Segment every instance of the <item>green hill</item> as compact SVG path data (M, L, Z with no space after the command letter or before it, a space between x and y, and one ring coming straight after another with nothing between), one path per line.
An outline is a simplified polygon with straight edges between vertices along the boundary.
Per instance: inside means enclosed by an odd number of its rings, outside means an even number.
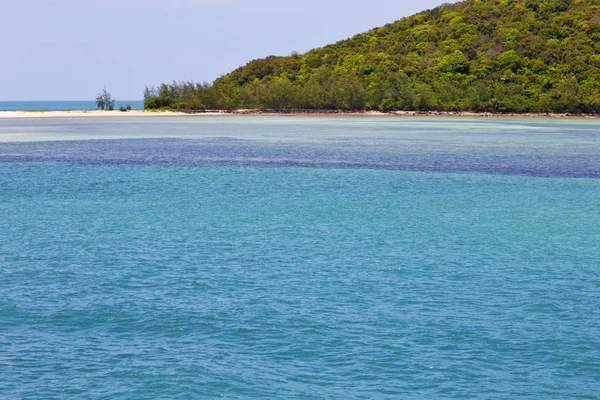
M433 110L451 111L462 110L504 112L543 112L600 113L600 0L468 0L434 8L328 46L300 54L255 60L218 79L213 84L175 83L149 89L145 92L146 108L175 108L179 109L224 108L299 109Z

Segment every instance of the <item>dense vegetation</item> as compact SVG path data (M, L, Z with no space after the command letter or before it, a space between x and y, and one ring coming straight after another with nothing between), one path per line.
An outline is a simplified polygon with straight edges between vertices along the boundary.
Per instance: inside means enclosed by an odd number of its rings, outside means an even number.
M253 61L218 79L213 83L176 82L145 90L145 108L202 109L258 108L263 109L419 110L513 112L541 112L600 113L600 0L467 0L453 4L446 4L325 47L284 57L273 56Z

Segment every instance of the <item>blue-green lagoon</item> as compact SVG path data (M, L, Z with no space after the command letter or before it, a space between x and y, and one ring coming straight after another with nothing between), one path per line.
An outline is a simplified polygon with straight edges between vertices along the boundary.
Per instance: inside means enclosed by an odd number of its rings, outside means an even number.
M404 118L192 117L188 118L0 120L0 398L49 399L263 398L268 399L599 399L600 390L600 121L527 119Z

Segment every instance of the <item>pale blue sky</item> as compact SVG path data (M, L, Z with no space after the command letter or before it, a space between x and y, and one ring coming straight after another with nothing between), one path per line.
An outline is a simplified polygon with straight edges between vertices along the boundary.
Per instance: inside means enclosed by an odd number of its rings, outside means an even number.
M381 0L369 2L364 0L304 0L297 2L265 0L13 0L0 0L2 19L0 26L2 57L0 64L0 100L93 100L104 85L117 100L141 99L144 86L174 80L210 81L253 59L272 55L286 55L294 51L302 52L334 42L425 9L432 8L444 2L440 0L422 0L418 2L395 0Z

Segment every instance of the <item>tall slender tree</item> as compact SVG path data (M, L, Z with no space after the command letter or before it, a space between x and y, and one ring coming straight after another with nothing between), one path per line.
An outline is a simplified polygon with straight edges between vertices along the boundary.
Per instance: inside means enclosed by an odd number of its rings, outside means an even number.
M103 88L102 92L97 95L96 100L97 109L102 110L114 110L115 100L113 100L111 94L107 92L106 88Z

